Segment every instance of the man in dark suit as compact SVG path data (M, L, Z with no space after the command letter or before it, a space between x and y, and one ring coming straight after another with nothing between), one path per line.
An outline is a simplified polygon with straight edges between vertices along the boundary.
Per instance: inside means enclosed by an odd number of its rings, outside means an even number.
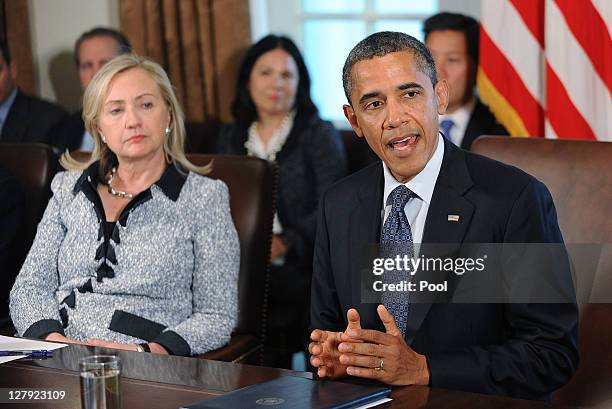
M0 48L0 142L31 142L50 143L50 130L65 117L66 113L58 106L35 97L24 94L16 86L17 67L11 58L7 44L1 43Z
M416 243L447 243L458 249L465 243L563 243L551 197L543 184L520 170L459 149L439 134L438 115L444 113L448 102L448 86L445 80L437 80L434 62L425 45L403 33L384 32L371 35L352 49L344 66L343 81L349 105L344 105L344 113L358 136L363 137L382 161L374 164L340 181L326 192L321 199L315 248L312 288L310 361L321 377L353 376L376 379L391 385L421 385L526 398L544 398L569 380L576 368L578 359L576 344L578 316L569 269L565 263L547 277L551 285L569 295L566 303L546 304L504 303L415 303L408 293L383 294L384 306L362 302L362 258L368 247L380 241L382 250L393 243L413 253Z
M82 88L84 91L95 74L104 64L119 55L131 52L131 46L125 35L116 30L103 27L96 27L82 34L76 41L74 49L75 62L79 73L79 79ZM60 151L86 150L91 151L94 145L93 139L85 129L82 117L82 109L79 109L62 122L54 131L54 145L58 147Z
M24 193L16 178L10 172L4 168L0 166L0 209L0 327L4 327L9 321L8 296L11 289L17 273L17 266L18 262L15 258L15 247L18 239L20 239L19 232L22 227L24 202Z
M473 141L481 135L508 135L507 130L499 123L486 105L474 93L479 56L479 23L471 17L459 14L444 12L432 16L425 20L423 29L425 34L425 43L434 57L439 78L445 78L449 85L449 101L446 113L440 116L440 128L444 135L455 144L465 149L469 149Z

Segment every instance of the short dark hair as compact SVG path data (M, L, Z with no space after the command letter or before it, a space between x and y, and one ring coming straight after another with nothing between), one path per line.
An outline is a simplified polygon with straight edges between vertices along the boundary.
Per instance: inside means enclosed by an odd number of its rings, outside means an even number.
M468 53L477 67L479 56L479 24L477 20L469 16L455 13L443 12L433 15L424 21L423 30L426 40L430 33L434 31L441 31L450 30L459 31L463 33L465 37Z
M232 113L236 121L246 126L257 120L257 111L249 91L248 84L252 70L257 60L265 53L277 49L281 49L287 52L293 59L297 66L299 76L295 104L296 114L316 114L318 111L311 98L310 91L310 77L302 55L293 41L288 37L276 35L267 35L249 48L244 57L239 70L236 86L236 93L231 106Z
M9 65L11 61L11 57L10 52L8 45L8 44L3 41L0 41L0 48L2 56L4 59L6 65Z
M353 87L351 73L353 66L358 62L371 59L375 57L381 57L394 52L408 51L412 53L420 70L428 76L433 86L437 84L437 76L435 67L435 63L431 54L424 44L415 38L407 34L399 32L384 31L372 34L359 42L350 52L344 64L342 75L344 91L349 104L351 104L350 97Z
M119 54L131 53L132 49L131 45L125 35L119 31L114 29L103 27L96 27L82 34L76 41L74 49L74 54L75 62L78 68L80 61L80 46L83 41L96 37L111 37L116 41L119 49Z

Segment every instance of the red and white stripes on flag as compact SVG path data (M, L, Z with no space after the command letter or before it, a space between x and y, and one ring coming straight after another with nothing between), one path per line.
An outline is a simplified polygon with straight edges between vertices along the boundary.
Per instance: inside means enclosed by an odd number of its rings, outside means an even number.
M529 136L612 141L612 41L610 35L612 20L612 0L486 0L482 2L478 80L479 95L513 136Z

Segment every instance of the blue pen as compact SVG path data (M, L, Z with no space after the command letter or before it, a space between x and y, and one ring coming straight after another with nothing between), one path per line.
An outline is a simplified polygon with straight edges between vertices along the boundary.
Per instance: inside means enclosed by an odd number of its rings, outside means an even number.
M53 351L51 350L21 350L17 351L0 351L0 356L18 356L23 355L33 357L52 357L53 355Z

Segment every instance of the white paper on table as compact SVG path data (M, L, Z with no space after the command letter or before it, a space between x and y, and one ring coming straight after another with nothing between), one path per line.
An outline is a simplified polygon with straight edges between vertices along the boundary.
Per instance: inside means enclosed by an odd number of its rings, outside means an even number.
M382 398L380 399L355 408L353 409L365 409L380 405L384 403L388 402L392 400L392 398Z
M56 350L67 346L67 344L53 343L43 341L4 336L0 335L0 350L4 351L38 350ZM22 355L18 356L14 356L0 357L0 364L26 357L26 355Z

